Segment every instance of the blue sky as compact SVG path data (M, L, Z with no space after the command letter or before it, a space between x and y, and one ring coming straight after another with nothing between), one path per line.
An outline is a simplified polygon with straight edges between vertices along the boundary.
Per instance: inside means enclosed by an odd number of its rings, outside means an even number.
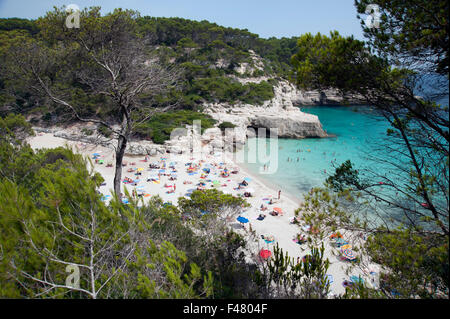
M315 33L319 32L327 34L332 30L337 30L344 36L354 35L358 39L363 39L361 27L356 17L356 10L354 6L354 0L280 0L276 1L262 0L121 0L33 0L0 0L0 17L4 18L8 17L35 18L42 16L55 5L59 7L63 5L76 4L81 8L93 6L101 6L103 13L109 12L118 7L134 9L140 12L142 16L147 15L159 17L179 17L196 20L207 20L223 26L246 29L265 38L273 36L278 37L284 36L288 37L295 36L308 32Z

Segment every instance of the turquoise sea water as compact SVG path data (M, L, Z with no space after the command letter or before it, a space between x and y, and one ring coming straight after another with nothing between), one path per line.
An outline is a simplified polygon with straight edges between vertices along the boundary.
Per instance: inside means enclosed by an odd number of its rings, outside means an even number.
M333 106L316 106L312 107L300 107L303 112L317 115L327 133L335 135L336 137L316 139L312 138L304 139L278 139L278 169L272 174L260 174L259 169L264 164L257 160L255 164L247 161L243 165L251 172L267 182L299 199L313 187L322 186L326 178L334 172L332 161L339 165L350 158L355 168L366 167L368 163L366 157L368 152L375 152L375 142L385 137L389 124L385 119L373 114L370 107L365 106L355 107ZM246 155L258 143L260 138L248 139L245 151ZM271 139L264 139L264 142L270 143ZM271 147L266 146L268 154ZM380 170L385 169L380 166Z

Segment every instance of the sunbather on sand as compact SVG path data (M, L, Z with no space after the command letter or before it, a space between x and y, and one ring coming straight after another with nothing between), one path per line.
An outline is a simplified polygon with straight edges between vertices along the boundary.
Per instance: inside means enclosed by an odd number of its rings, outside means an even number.
M258 220L264 220L266 216L265 214L260 214L257 219Z

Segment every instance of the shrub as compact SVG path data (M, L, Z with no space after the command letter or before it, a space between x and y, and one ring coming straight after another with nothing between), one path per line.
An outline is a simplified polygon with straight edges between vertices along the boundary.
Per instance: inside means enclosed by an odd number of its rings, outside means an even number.
M181 110L179 111L174 111L157 114L148 121L137 126L135 130L135 135L138 137L151 139L154 143L161 144L170 139L170 135L173 129L183 127L187 125L192 125L194 120L201 120L201 133L206 129L213 127L216 121L206 114L190 110Z
M221 123L217 126L222 130L220 131L225 132L225 129L230 128L235 128L236 126L236 125L230 122L225 121Z

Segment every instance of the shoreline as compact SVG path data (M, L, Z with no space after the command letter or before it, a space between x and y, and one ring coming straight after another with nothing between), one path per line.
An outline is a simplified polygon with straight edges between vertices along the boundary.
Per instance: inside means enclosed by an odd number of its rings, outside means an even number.
M244 172L248 175L252 177L253 179L261 184L265 187L273 191L273 193L277 195L279 189L275 188L273 184L269 184L269 181L255 173L251 172L248 169L243 163L238 163L234 161L233 162L234 165L240 168L240 170ZM297 205L299 205L302 201L302 199L298 198L294 195L288 191L281 189L281 196L285 197L293 203Z

